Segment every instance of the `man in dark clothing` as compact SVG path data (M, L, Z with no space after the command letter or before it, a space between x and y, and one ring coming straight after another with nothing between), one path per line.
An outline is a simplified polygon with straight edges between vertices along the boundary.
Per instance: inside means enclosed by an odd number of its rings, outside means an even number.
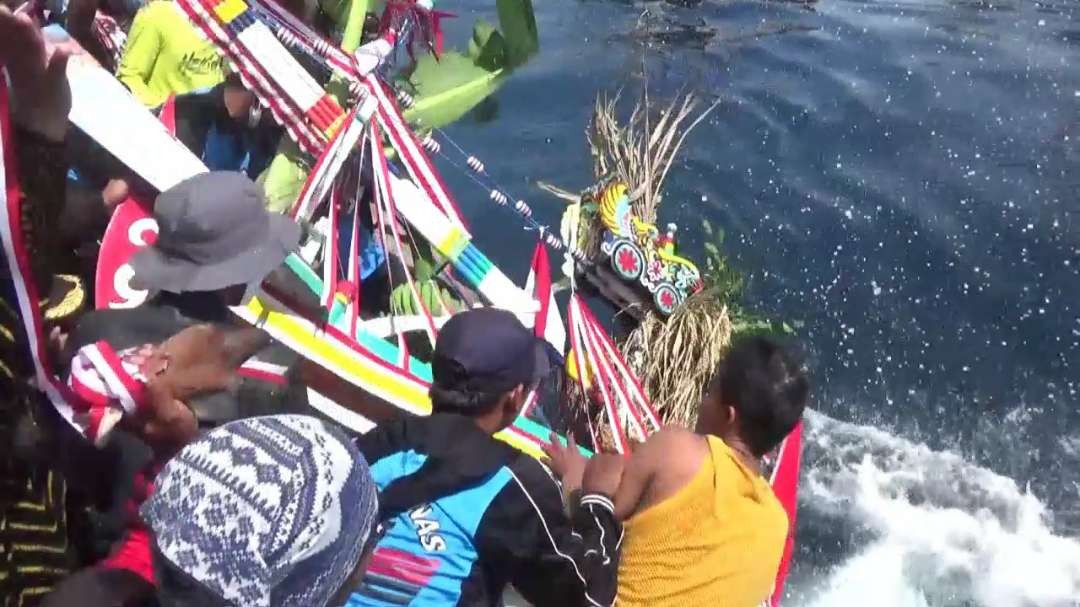
M565 515L560 488L540 462L491 436L510 425L520 412L527 395L549 371L545 346L508 311L476 308L453 317L440 332L433 357L432 416L383 424L357 440L380 489L380 516L393 524L377 549L362 585L353 594L349 606L426 605L500 605L506 585L511 584L529 601L538 605L610 605L614 600L621 527L613 515L611 496L621 476L621 460L598 456L586 475L581 496L573 500L571 517Z
M153 294L145 304L133 309L99 310L83 316L68 342L68 362L76 349L103 339L117 350L149 343L156 344L195 324L206 323L229 327L247 326L230 312L229 306L241 303L244 294L277 268L298 243L301 229L290 219L266 212L260 186L237 173L215 172L195 176L161 194L155 202L154 215L160 229L157 242L136 254L132 261L134 287L152 290ZM241 417L282 412L269 406L284 400L277 395L280 387L267 385L260 399L245 399L243 410L235 400L219 397L195 409L201 421L214 424ZM296 361L291 353L275 348L259 353L262 360L287 367Z
M233 318L227 306L240 304L246 291L263 280L297 245L301 230L292 220L266 212L260 187L238 173L217 172L197 175L162 193L155 202L154 216L160 230L157 242L136 254L132 261L135 286L156 292L147 303L133 309L95 311L84 316L66 343L69 355L62 357L67 363L81 347L103 341L118 352L149 344L159 344L198 324L239 331L242 324ZM150 454L136 444L117 453L118 464L111 470L96 470L93 475L83 475L116 488L113 514L105 520L123 526L124 536L100 566L69 577L45 600L48 607L75 605L105 605L151 594L154 582L146 529L134 515L134 508L151 492L150 481L158 466L175 451L176 445L155 445L152 438L137 431L139 420L129 420L124 426L148 444ZM236 384L227 388L182 401L190 410L180 407L188 422L210 427L243 417L282 411L274 406L292 398L275 398L273 393L289 391L273 385L264 386L262 397L238 399ZM264 338L246 339L247 352L235 356L242 360L269 342ZM81 443L70 450L78 454ZM68 462L73 468L81 462Z
M242 171L253 179L262 173L274 155L282 131L268 112L264 115L253 95L242 84L237 75L230 75L224 82L208 90L201 90L175 96L176 136L188 149L201 158L208 168L217 171Z

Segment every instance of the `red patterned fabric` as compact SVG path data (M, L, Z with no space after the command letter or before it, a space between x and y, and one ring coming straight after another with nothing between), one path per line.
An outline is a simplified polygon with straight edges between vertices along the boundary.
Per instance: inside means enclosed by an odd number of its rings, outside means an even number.
M122 539L116 544L108 557L99 563L100 567L108 569L123 569L133 572L151 584L155 583L152 561L150 531L140 517L139 510L144 502L150 497L154 490L153 480L165 462L155 461L149 464L135 476L133 483L132 495L125 504L125 512L127 523L127 529Z
M107 342L102 341L79 348L72 361L68 384L74 397L69 404L75 412L71 420L87 439L99 446L106 441L111 431L124 415L135 415L146 400L145 378L141 376L135 357L137 349L133 348L117 353Z

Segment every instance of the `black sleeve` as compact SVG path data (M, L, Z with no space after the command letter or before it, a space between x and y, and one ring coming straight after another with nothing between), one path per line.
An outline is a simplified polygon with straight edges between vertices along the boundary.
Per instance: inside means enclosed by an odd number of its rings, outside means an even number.
M110 217L105 208L101 189L90 186L83 182L69 180L66 189L64 205L58 222L59 233L69 242L77 244L95 241L100 237L108 223Z
M193 153L201 159L204 154L207 138L210 130L217 120L220 114L225 113L224 98L224 85L218 85L209 91L184 94L175 96L176 137Z
M368 432L357 437L355 443L358 449L369 464L373 464L385 457L399 450L405 431L405 420L400 419L380 423Z
M58 224L65 201L67 164L64 143L51 141L34 132L19 128L16 135L16 166L19 170L18 182L24 194L20 203L21 209L22 233L36 287L39 293L48 293L51 286L51 274L59 269L70 267L72 260L70 251L65 250L62 240L54 237L55 228Z
M528 602L537 605L555 605L560 607L612 605L616 596L618 555L622 537L622 526L614 516L612 499L598 494L587 494L578 498L572 519L565 514L559 486L538 461L523 455L511 469L512 479L491 504L481 523L476 537L478 548L494 579L511 583Z

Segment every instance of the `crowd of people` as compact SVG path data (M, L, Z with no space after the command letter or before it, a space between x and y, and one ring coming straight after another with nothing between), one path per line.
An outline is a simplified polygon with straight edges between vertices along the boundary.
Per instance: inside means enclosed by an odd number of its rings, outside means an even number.
M22 222L15 228L28 253L30 287L22 291L7 247L0 301L0 606L276 606L499 605L510 586L532 605L758 605L769 597L790 525L762 472L761 461L799 422L810 392L806 372L791 345L758 336L733 345L704 394L696 429L661 429L628 456L588 452L553 435L543 463L493 437L519 416L529 394L554 373L547 347L510 312L481 307L457 313L440 329L432 354L431 416L400 415L359 436L308 406L306 392L327 375L229 312L274 273L300 242L302 228L276 211L271 182L251 179L265 169L280 143L239 81L227 75L218 56L167 0L102 6L88 0L54 10L81 45L50 45L42 35L40 17L0 5L0 65L6 70L11 128L3 127L5 174ZM131 27L116 74L148 108L196 91L178 118L179 138L214 169L151 197L159 238L132 259L133 284L152 295L135 308L87 311L93 246L117 202L146 187L68 124L70 97L64 70L70 53L105 53L86 19L103 9ZM301 15L324 14L342 39L360 42L367 21L349 4L291 9ZM271 360L289 370L280 377L241 376L240 367L252 359ZM34 337L24 321L28 305L41 314L42 335ZM40 368L56 376L62 387L49 397L42 390ZM20 301L21 292L40 294L32 301Z

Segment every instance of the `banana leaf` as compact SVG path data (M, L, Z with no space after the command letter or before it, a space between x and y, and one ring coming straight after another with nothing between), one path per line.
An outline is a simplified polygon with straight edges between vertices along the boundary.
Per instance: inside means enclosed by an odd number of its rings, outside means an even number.
M459 119L495 92L507 75L537 52L539 45L532 0L496 0L501 31L481 19L476 23L466 51L445 51L437 61L430 53L420 56L407 84L414 96L415 105L405 112L405 118L419 130L439 128ZM271 209L282 213L295 201L306 178L308 168L303 161L304 156L292 140L283 137L278 153L258 181L266 188ZM379 0L342 0L341 5L349 10L346 25L353 24L345 44L354 48L359 41L359 32L354 25L363 23L363 16L370 8L384 4ZM342 103L346 97L347 85L335 78L328 84L328 91Z
M539 51L539 40L537 26L531 0L497 0L497 9L501 31L506 44L508 65L506 67L511 69L521 65Z
M500 30L481 19L476 23L466 51L444 51L438 59L429 55L421 56L407 81L414 94L414 106L404 113L407 120L421 129L439 128L460 118L497 90L506 76L536 53L539 47L538 34L531 0L497 0Z

